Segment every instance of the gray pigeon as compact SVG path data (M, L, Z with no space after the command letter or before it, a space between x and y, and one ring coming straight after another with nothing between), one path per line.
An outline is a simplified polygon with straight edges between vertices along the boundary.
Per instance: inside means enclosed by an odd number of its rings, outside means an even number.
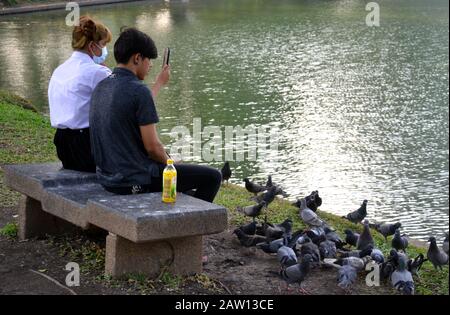
M305 199L302 199L302 204L300 208L300 216L304 223L309 226L317 226L319 227L324 226L324 221L321 220L316 213L307 207L306 207L305 203Z
M430 245L427 253L427 257L428 259L433 265L437 270L438 266L442 271L442 266L448 264L449 262L449 257L444 251L439 249L437 245L435 237L430 237L428 241L430 242Z
M351 251L338 250L339 257L343 258L348 257L355 257L362 258L366 256L370 256L372 252L373 248L373 245L370 245L365 248L366 249L360 250L349 250Z
M311 256L314 262L320 262L320 251L317 245L313 243L309 237L305 237L305 243L302 244L300 248L300 255L303 257L307 255Z
M372 245L372 249L374 246L374 241L371 234L369 226L369 221L367 220L364 221L364 226L363 231L358 239L357 246L356 246L358 250L362 250L365 249L371 245Z
M269 243L263 242L265 243L260 243L256 244L256 247L262 250L266 253L277 253L278 249L284 245L284 241L283 238L279 238L281 239L274 240Z
M408 240L405 234L401 235L399 230L398 228L395 232L394 237L392 240L392 248L396 249L397 251L402 250L405 252L407 247L408 247Z
M357 270L353 267L350 265L343 265L338 271L338 286L344 290L349 292L355 283L357 279Z
M256 197L257 193L267 190L267 187L251 182L248 178L244 178L245 186L245 187L249 192L254 194Z
M348 229L347 229L343 232L346 234L345 241L348 244L356 247L357 242L359 238L360 234L354 232Z
M336 260L335 264L341 265L342 266L347 265L351 266L357 270L357 271L361 271L365 268L366 262L362 258L354 257L348 257L346 258L341 258Z
M373 261L374 261L379 264L380 264L384 263L385 259L384 255L383 254L380 249L374 248L371 253L370 255Z
M448 255L449 253L449 234L447 231L445 234L445 237L442 248L444 252Z
M305 255L301 260L301 262L292 266L289 267L281 271L280 270L280 275L287 283L287 285L294 283L299 283L300 287L300 289L304 291L305 292L301 287L302 282L303 282L310 271L310 265L313 260L313 258L309 255Z
M414 282L411 272L408 271L405 263L403 259L399 259L399 264L396 270L392 273L391 278L391 280L392 286L400 292L406 295L414 295L414 289L415 291Z
M278 249L277 253L277 257L282 269L284 269L293 265L297 264L297 257L293 249L287 246L283 245Z
M335 243L329 240L328 240L321 242L319 246L319 250L321 258L321 259L328 258L336 258L336 251L337 251Z
M247 216L252 217L254 221L256 217L259 216L265 204L264 202L258 203L260 204L250 206L242 207L237 206L236 211L240 212L246 215Z
M366 200L364 200L361 206L356 210L350 213L343 217L354 223L358 223L362 221L367 215L367 205L368 201Z
M326 239L335 243L337 249L338 248L342 248L345 244L345 243L336 232L331 230L329 227L325 227L324 230L326 237Z
M375 229L381 234L385 237L386 243L387 241L387 237L395 234L395 231L401 227L401 223L399 222L398 222L394 224L384 224L386 223L379 224L375 224Z

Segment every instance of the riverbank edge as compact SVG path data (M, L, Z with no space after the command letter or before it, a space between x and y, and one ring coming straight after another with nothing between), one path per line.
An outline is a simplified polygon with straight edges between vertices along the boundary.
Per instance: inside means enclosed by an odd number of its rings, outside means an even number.
M42 3L44 4L32 3L15 7L5 7L0 10L0 16L6 15L21 14L43 11L58 10L65 9L68 2L59 2L55 3ZM75 2L81 7L102 5L120 3L131 2L135 2L146 1L144 0L79 0Z
M22 108L15 98L9 99L8 95L14 94L0 92L0 127L3 132L0 137L0 208L16 207L20 194L12 191L4 184L1 165L6 164L37 163L56 161L56 153L52 142L54 130L50 125L49 118L27 109ZM229 213L229 226L237 226L247 222L248 218L235 211L237 205L245 205L249 203L249 195L243 187L231 184L222 186L214 202L227 208ZM416 289L419 294L433 295L438 294L448 295L448 266L442 271L434 270L430 263L425 263L421 272L421 279L416 280ZM304 228L298 216L298 210L285 200L278 199L274 201L267 213L267 219L271 222L280 222L288 217L294 221L294 229ZM356 231L362 231L362 224L356 225L336 215L322 211L318 211L320 216L343 236L343 230L349 228ZM426 255L426 243L413 241L407 252L412 258L421 253ZM390 246L378 232L372 231L376 244L385 254L389 253Z

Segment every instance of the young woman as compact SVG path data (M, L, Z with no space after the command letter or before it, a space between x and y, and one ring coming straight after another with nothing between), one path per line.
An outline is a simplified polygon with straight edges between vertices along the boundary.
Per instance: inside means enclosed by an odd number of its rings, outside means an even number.
M95 172L95 164L91 151L89 129L89 111L92 92L98 83L110 75L112 71L104 65L107 54L106 46L112 39L111 33L105 25L87 16L81 16L79 26L74 27L72 34L72 47L74 51L69 59L55 69L53 73L49 84L48 93L51 123L52 127L57 128L54 139L58 157L62 162L64 168L80 171Z

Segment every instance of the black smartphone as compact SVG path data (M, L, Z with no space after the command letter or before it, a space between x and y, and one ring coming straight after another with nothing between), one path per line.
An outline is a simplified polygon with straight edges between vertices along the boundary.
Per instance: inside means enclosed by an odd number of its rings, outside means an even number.
M170 48L166 48L164 51L164 54L163 67L166 65L169 65L170 53Z

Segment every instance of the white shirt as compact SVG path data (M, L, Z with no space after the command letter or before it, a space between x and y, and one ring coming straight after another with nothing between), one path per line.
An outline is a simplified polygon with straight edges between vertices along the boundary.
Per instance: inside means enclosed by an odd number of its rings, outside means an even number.
M97 84L111 74L111 70L104 66L96 64L89 55L75 50L69 59L55 69L50 80L48 90L48 95L51 125L55 128L66 129L81 129L89 127L89 115L90 101L92 93Z

